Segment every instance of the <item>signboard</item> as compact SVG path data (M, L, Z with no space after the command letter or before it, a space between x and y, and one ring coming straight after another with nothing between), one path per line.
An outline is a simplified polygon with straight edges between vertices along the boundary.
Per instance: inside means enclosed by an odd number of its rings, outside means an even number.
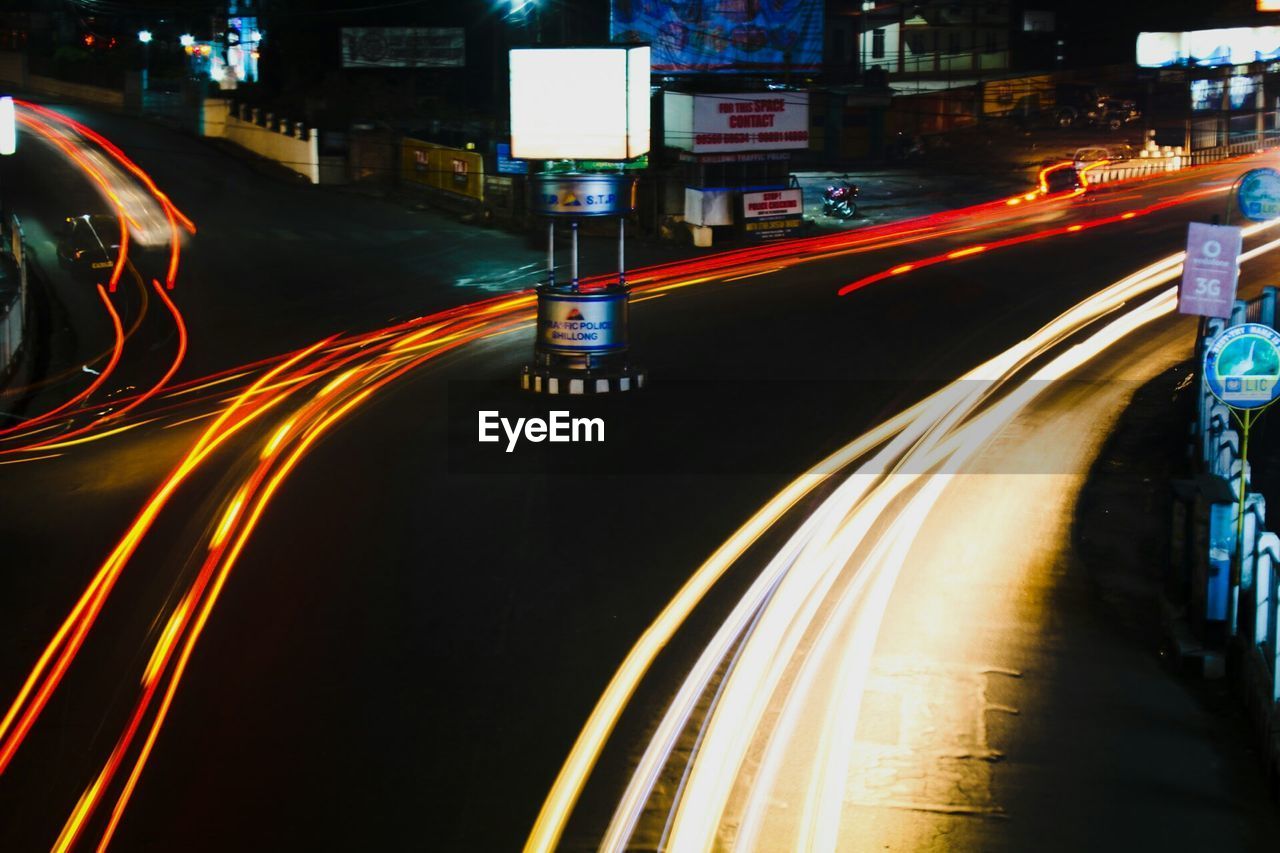
M1247 172L1239 181L1237 192L1237 205L1242 214L1252 221L1266 221L1280 217L1280 174L1269 168L1259 168Z
M624 175L536 175L533 181L532 211L538 214L548 216L585 217L625 215L635 208L635 179Z
M564 159L626 160L645 154L650 149L650 48L646 46L587 48L520 48L510 50L510 95L511 153L517 158L551 160Z
M510 153L510 145L506 143L498 143L496 147L497 170L498 174L528 174L528 164L526 160L511 158Z
M803 149L809 146L809 104L807 92L782 92L700 95L666 92L664 101L665 141L666 146L699 153Z
M1280 393L1280 333L1262 324L1246 323L1227 328L1209 344L1205 352L1203 369L1206 382L1211 392L1226 405L1239 409L1251 409L1260 408L1272 402Z
M650 43L653 47L653 70L658 73L755 72L807 72L820 70L823 50L824 0L717 0L697 3L686 0L611 0L610 40L622 43Z
M465 63L465 32L463 28L363 27L354 28L344 27L341 31L342 68L441 68L462 67Z
M1246 65L1255 62L1271 62L1280 58L1280 26L1223 28L1182 32L1144 32L1139 34L1136 46L1137 64L1142 67Z
M791 235L800 229L803 223L801 216L779 219L759 219L746 222L744 228L748 235L757 239L764 240L782 239Z
M1238 259L1242 244L1242 232L1240 227L1190 223L1181 283L1178 296L1179 313L1211 317L1230 318L1238 281Z
M596 293L559 293L549 290L539 291L538 304L538 347L543 350L572 354L603 352L625 349L627 345L626 337L628 304L628 295L625 290Z
M14 102L11 96L0 97L0 155L13 155L16 150L16 122Z
M743 218L747 221L764 218L776 218L790 216L800 216L803 212L803 191L798 188L790 189L743 193Z

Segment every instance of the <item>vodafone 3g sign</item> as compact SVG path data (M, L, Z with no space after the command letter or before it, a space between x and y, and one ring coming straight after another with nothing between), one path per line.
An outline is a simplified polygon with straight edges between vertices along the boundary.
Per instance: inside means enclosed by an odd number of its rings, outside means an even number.
M1193 223L1189 225L1186 253L1178 301L1180 313L1223 318L1230 318L1235 298L1238 279L1238 259L1242 244L1242 232L1239 227Z

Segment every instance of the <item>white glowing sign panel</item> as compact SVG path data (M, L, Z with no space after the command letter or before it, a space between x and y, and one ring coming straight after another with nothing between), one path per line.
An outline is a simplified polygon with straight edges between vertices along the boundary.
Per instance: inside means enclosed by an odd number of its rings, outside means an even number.
M16 128L14 102L11 96L0 97L0 155L13 155L16 150Z
M1142 67L1165 67L1181 65L1202 66L1245 64L1257 61L1269 62L1280 58L1280 26L1211 29L1187 32L1140 32L1137 41L1137 64Z
M511 156L522 159L567 159L628 160L645 154L650 148L649 94L650 78L650 50L648 46L616 48L523 48L510 50Z

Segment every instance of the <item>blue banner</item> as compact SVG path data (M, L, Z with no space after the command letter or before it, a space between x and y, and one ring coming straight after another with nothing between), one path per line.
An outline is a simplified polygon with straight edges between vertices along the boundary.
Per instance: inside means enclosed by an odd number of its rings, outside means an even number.
M610 37L614 42L651 44L653 73L757 72L816 71L821 67L823 38L823 0L612 0Z

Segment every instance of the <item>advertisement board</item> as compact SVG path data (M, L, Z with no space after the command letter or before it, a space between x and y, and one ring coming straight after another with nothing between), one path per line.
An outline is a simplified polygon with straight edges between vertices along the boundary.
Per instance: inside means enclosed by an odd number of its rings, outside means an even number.
M1203 373L1210 392L1225 404L1237 409L1254 409L1269 405L1280 393L1280 333L1263 324L1245 323L1227 328L1207 346L1204 357Z
M1237 189L1237 205L1243 215L1253 221L1267 221L1280 217L1280 173L1270 168L1258 168L1245 173L1239 181Z
M451 148L406 137L401 143L401 178L405 183L435 189L478 200L484 200L484 173L483 157L475 152Z
M1242 245L1242 232L1239 227L1213 225L1202 223L1189 223L1183 272L1178 297L1179 313L1211 317L1230 318L1238 281L1238 258Z
M1136 50L1137 64L1142 67L1245 65L1254 62L1269 62L1280 59L1280 26L1223 28L1182 32L1143 32L1138 35Z
M664 98L664 141L667 146L696 153L803 149L809 146L809 101L807 92L780 92L701 95L667 92Z
M820 70L822 58L824 17L824 0L671 0L611 0L610 37L612 42L652 44L653 50L653 71L665 74L721 72L804 72Z
M619 47L598 48L519 48L510 50L510 75L511 157L519 159L569 159L630 160L648 152L650 145L650 50L649 46Z
M465 66L465 32L463 28L365 27L352 28L344 27L341 31L341 55L343 68L452 68Z

